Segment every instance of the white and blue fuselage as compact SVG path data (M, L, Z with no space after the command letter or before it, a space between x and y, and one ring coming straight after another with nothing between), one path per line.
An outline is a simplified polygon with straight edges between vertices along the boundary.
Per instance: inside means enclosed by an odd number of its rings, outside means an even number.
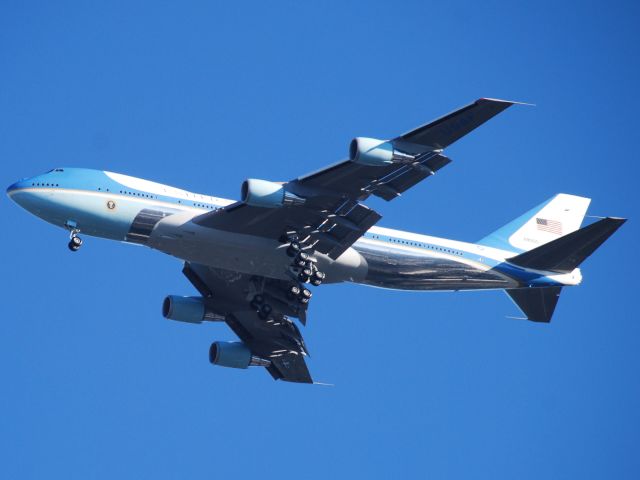
M198 194L138 178L104 171L75 168L58 168L44 174L16 182L6 190L10 198L35 215L55 225L88 235L145 245L187 261L249 274L286 279L286 246L274 240L213 229L196 224L191 220L207 212L223 208L235 202L227 199ZM385 288L407 290L466 290L578 285L582 279L579 268L568 274L556 274L522 268L508 262L517 252L476 244L433 237L373 226L350 248L336 260L317 253L318 268L327 274L326 283L347 281Z

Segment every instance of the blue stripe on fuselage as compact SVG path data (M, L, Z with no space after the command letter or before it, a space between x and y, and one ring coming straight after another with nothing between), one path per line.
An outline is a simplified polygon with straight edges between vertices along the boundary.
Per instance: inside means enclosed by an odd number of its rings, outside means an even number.
M30 189L75 190L81 196L83 191L104 193L142 199L154 200L174 205L179 208L200 208L204 210L218 208L222 205L213 203L200 199L193 201L136 189L126 186L114 180L103 171L83 168L66 168L58 169L14 183L8 189L9 194L17 190ZM431 257L435 254L444 255L454 262L463 259L480 263L498 271L524 284L531 285L557 285L559 284L542 274L525 270L503 261L484 256L480 260L478 252L472 252L461 249L455 249L438 244L413 241L405 238L366 232L364 238L373 239L387 244L390 255L394 252L410 252L414 254L421 249L425 257Z

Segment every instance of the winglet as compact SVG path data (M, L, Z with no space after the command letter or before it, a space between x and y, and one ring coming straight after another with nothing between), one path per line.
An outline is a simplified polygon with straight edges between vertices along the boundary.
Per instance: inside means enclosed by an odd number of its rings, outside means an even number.
M480 100L503 103L507 103L511 105L515 105L534 106L538 106L535 104L531 103L514 101L499 99L484 97L478 100Z

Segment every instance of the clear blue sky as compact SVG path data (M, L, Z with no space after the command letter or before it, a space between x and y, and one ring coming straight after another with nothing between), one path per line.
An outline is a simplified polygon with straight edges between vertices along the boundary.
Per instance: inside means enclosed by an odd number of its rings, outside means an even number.
M83 166L131 174L203 193L236 199L245 177L286 180L345 157L352 136L391 137L485 95L535 103L538 107L513 107L447 150L454 163L392 204L375 203L386 226L473 242L559 191L593 197L590 213L631 217L630 221L583 266L584 285L563 292L553 323L545 326L504 318L518 313L504 293L402 293L351 285L325 286L316 291L305 334L312 356L309 364L316 379L337 384L332 389L275 382L261 369L239 371L213 367L206 361L209 342L235 338L226 325L185 325L162 319L159 308L165 294L194 294L177 260L153 251L88 237L78 255L67 251L67 233L35 219L5 198L0 203L3 277L0 331L0 464L3 478L318 478L560 478L639 478L640 328L636 295L638 220L639 7L634 2L490 2L276 2L3 2L0 8L0 154L3 186L57 166Z

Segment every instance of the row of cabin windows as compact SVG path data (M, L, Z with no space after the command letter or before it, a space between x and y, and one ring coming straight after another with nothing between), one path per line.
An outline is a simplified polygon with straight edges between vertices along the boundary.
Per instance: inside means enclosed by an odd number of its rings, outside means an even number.
M59 185L60 184L46 183L32 183L32 186L43 186L58 187Z
M152 195L148 194L125 191L123 191L122 190L118 193L129 195L147 198L157 199L159 197ZM193 206L204 208L213 209L217 210L218 208L213 206L199 203L193 202ZM178 203L182 204L182 200L178 200ZM102 190L99 187L98 190ZM105 191L109 191L108 189Z
M218 210L218 207L217 207L210 205L198 203L193 203L193 205L197 207L210 209L217 210Z
M137 193L135 192L123 191L122 190L118 193L135 196L148 198L152 198L157 199L157 196L147 194ZM101 188L97 189L100 190L100 189Z
M407 245L420 247L452 254L457 255L462 257L463 253L455 250L450 249L422 243L396 239L394 238L389 238L388 241L395 243L399 243ZM380 239L380 235L372 235L372 239Z

